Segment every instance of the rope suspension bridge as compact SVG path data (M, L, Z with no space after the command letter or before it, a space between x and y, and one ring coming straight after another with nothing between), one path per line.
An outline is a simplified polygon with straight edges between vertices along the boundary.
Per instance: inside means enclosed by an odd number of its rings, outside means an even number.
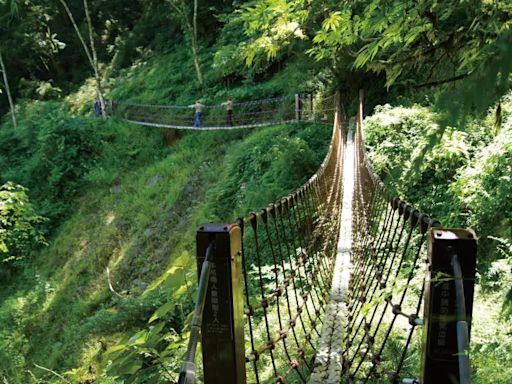
M315 99L312 94L298 95L287 97L279 97L236 103L232 103L232 117L228 125L225 103L214 105L202 105L201 127L194 127L193 111L194 105L184 106L131 103L122 101L111 101L109 108L109 114L139 125L178 129L217 130L236 129L262 127L302 120L330 123L334 114L334 96Z
M190 109L116 102L112 104L114 114L137 124L181 129L227 129L256 127L291 121L332 121L332 139L327 155L317 172L303 185L289 195L228 224L206 224L198 228L196 237L199 289L188 348L178 382L182 384L196 382L196 351L200 340L202 353L202 380L205 384L280 383L413 383L433 384L470 383L469 342L476 261L476 235L470 230L441 228L441 224L389 192L374 171L365 153L363 122L363 95L361 91L357 117L348 121L343 120L339 94L326 98L316 98L309 95L274 99L238 105L237 126L222 125L222 115L214 108L205 116L203 128L190 127Z

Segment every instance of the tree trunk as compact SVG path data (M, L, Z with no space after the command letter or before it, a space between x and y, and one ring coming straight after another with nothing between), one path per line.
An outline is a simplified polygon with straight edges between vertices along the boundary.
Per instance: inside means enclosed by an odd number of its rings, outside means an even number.
M17 124L15 112L14 105L8 81L8 77L7 74L2 55L2 51L0 49L0 68L3 76L3 80L5 87L8 100L12 119L13 124L14 128L17 128Z
M195 67L199 83L202 84L204 80L202 72L200 67L200 63L198 54L197 35L197 16L198 0L194 0L193 24L193 29L191 46L194 62Z
M80 41L91 66L94 72L95 79L96 85L96 89L98 98L102 107L102 113L104 117L104 101L101 84L101 80L98 69L97 64L96 54L94 49L92 49L94 56L92 56L90 51L84 39L68 6L65 0L60 0L60 2L63 6L69 18ZM89 28L89 33L92 41L92 26L90 23L90 15L89 15L87 2L88 1L84 0L84 4L86 16ZM91 41L91 48L95 48L94 47Z
M97 55L94 43L92 24L87 0L83 0L84 4L84 8L88 26L90 42L90 47L92 52L93 66L94 71L97 90L98 98L100 102L101 109L101 113L104 119L106 117L105 102L104 102L102 85L101 84L101 78L99 74L98 68L98 64Z
M175 2L171 2L171 5L181 19L182 27L184 33L190 42L191 51L198 82L202 85L204 80L200 65L199 54L198 56L197 29L197 14L198 0L194 0L194 10L191 24L187 10L187 6L185 2L181 0L179 3Z

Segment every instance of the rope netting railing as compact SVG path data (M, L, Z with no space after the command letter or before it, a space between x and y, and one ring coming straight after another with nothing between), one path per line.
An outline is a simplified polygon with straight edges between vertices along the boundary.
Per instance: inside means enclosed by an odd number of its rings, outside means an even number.
M194 325L203 318L201 326L204 383L306 383L312 370L323 315L331 284L339 226L340 191L343 138L340 121L336 112L329 151L319 169L306 183L289 195L256 212L252 212L230 224L205 224L198 229L197 240L198 270L202 271L199 286L209 286L202 306L200 295L194 318ZM191 335L187 356L180 375L180 384L194 382L197 337Z
M339 125L335 123L332 142L328 155L319 170L307 183L290 195L260 211L251 214L239 220L239 225L243 228L245 297L246 337L250 342L246 349L247 371L247 381L253 383L273 382L306 383L313 367L313 361L322 324L322 318L330 289L338 235L341 173L342 135Z
M432 229L440 226L439 222L420 212L399 198L391 195L373 170L365 152L362 122L362 108L360 107L357 121L356 150L355 233L352 254L352 271L347 300L348 314L343 345L342 359L343 365L342 382L353 383L418 383L421 370L425 381L427 360L437 356L425 356L426 345L436 344L438 349L448 348L450 343L446 338L449 322L453 326L454 300L454 280L461 282L462 278L454 278L452 274L434 268L432 255L427 253ZM438 303L424 308L425 296L428 290L430 297L440 297L447 304L440 308ZM430 328L436 334L428 340L424 340L424 334L417 329L431 321ZM459 383L458 379L449 372L437 372L438 378L442 377L445 383ZM466 269L467 275L474 274L474 264L471 260ZM440 292L436 284L447 284L446 292ZM467 351L456 349L457 353L464 355Z
M150 126L179 129L193 129L212 130L250 128L273 125L302 120L328 123L334 120L334 96L324 96L308 94L298 94L294 97L278 97L240 102L230 102L229 107L225 102L209 105L201 103L197 110L195 104L186 106L151 104L146 104L116 100L110 101L108 114L136 124ZM195 114L200 109L199 122Z

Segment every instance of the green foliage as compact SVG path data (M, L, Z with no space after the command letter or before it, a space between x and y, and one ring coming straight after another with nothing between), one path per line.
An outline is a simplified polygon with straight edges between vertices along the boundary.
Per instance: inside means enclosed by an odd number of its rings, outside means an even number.
M509 89L509 76L512 72L512 34L511 30L512 8L508 3L497 1L408 1L360 0L340 3L332 1L316 2L305 2L268 0L263 2L249 3L231 18L224 30L239 30L242 26L246 36L237 43L236 49L220 50L216 62L227 68L232 67L230 60L245 59L246 63L254 68L265 68L265 62L284 58L292 46L302 54L306 53L319 61L330 64L339 88L350 92L350 88L361 87L368 88L368 84L380 84L381 74L386 76L385 88L395 85L403 90L416 91L422 88L435 87L443 91L438 99L437 108L442 115L440 131L449 126L463 127L468 117L476 113L482 114Z
M494 240L497 244L496 251L497 249L500 258L492 263L488 271L489 279L488 286L494 289L507 289L512 286L512 240L489 236L489 240Z
M305 58L291 60L280 67L280 71L274 74L270 70L268 74L257 75L243 67L240 71L231 72L228 64L220 66L214 62L212 67L209 67L211 50L203 49L201 60L204 64L205 89L197 88L194 69L190 61L188 50L184 47L177 47L173 53L140 59L131 69L120 72L130 80L115 87L110 95L113 100L176 105L189 105L199 98L206 104L213 104L224 100L228 95L233 97L234 103L287 95L291 96L300 91L310 91L324 88L326 73L319 64ZM81 101L74 98L73 104L83 105ZM145 87L140 87L140 83L144 83ZM90 104L85 104L90 111ZM261 82L261 76L266 80Z
M174 380L179 375L180 357L184 354L186 346L185 342L187 334L181 335L165 321L154 322L145 329L141 330L133 335L127 336L106 352L105 357L109 362L106 372L110 376L127 380L131 382L144 383L148 380L155 382L168 382Z
M26 186L30 189L31 198L38 212L52 220L59 220L68 213L73 199L79 194L81 183L84 176L96 163L100 141L97 134L95 124L91 121L80 118L71 118L61 105L57 103L39 103L24 106L22 110L18 129L6 127L0 131L0 151L1 155L0 164L0 180L11 180Z
M134 101L148 103L173 104L189 104L200 96L196 94L201 91L196 88L194 68L192 62L189 58L189 53L186 46L177 47L173 53L152 58L145 57L137 62L134 66L122 73L124 78L129 80L112 90L111 96L113 100ZM140 87L140 83L144 83L144 87ZM202 62L207 61L204 56Z
M476 71L490 59L496 59L496 53L507 50L506 43L500 39L508 40L511 7L501 2L473 2L469 9L469 1L432 2L428 1L363 1L345 3L340 7L333 7L323 20L321 28L316 33L310 53L318 59L333 58L345 49L352 50L353 66L376 72L385 71L387 76L387 86L392 85L398 79L419 85L424 82L433 85L440 85L447 79L470 74ZM497 60L503 65L507 65L507 59L503 56ZM506 78L511 69L506 69L502 76Z
M229 221L235 216L266 203L257 194L258 190L271 200L292 190L313 173L324 156L330 133L329 126L305 124L228 132L194 132L178 137L171 147L166 147L160 130L135 126L112 120L108 121L77 119L96 128L88 130L88 137L96 142L94 156L87 171L82 173L77 182L81 189L68 202L74 209L54 233L49 245L37 255L23 274L14 281L10 291L0 294L0 318L6 333L16 335L15 341L10 338L1 346L10 358L0 362L0 374L15 384L30 381L27 368L40 378L45 372L30 369L33 362L53 369L77 383L92 379L87 367L94 366L99 382L110 382L103 369L113 362L108 374L126 378L131 375L125 371L135 364L142 364L135 374L140 382L159 377L163 380L177 373L186 337L186 317L191 312L195 277L192 253L195 227L206 220ZM240 195L237 207L228 206L223 196L236 185L236 178L230 173L244 158L250 165L243 177L257 190ZM118 298L109 292L105 270L108 265L113 288L123 296ZM15 169L31 169L25 161L12 164L10 172L16 174ZM138 332L143 337L144 348L128 340ZM105 356L105 350L123 344L115 353ZM293 173L285 174L281 168L287 166L294 164ZM10 145L13 152L24 143L20 140L18 146ZM245 158L242 153L253 149L249 158ZM165 327L148 335L163 322ZM15 317L7 315L18 307ZM4 134L14 142L12 132ZM20 138L25 134L21 127Z
M440 94L436 102L436 109L441 112L443 118L440 122L442 126L453 125L460 129L469 124L475 115L480 118L484 117L490 107L496 104L511 88L510 77L512 73L512 31L505 25L497 24L500 28L497 39L492 39L483 47L474 42L469 52L463 52L460 68L469 67L468 79L457 83ZM497 29L496 24L492 26ZM512 12L511 7L508 12Z
M302 30L302 25L309 13L304 8L304 1L279 1L269 0L267 1L259 1L248 6L239 14L241 19L244 24L246 34L251 39L243 47L243 55L248 66L253 65L259 55L264 55L257 61L270 61L276 59L278 52L289 45L292 39L300 39L305 37Z
M227 157L224 175L226 182L218 186L212 193L216 196L213 210L220 218L226 207L230 207L232 217L246 213L242 210L249 208L258 209L292 191L316 171L316 166L320 164L326 151L325 145L330 138L331 130L329 126L320 127L309 124L297 124L287 128L280 126L260 131L253 135Z
M25 379L25 375L22 370L26 367L26 363L24 355L29 348L30 343L24 335L20 332L7 332L3 329L0 333L0 357L2 358L2 362L3 369L1 374L2 378L9 377L14 383L22 383Z
M490 245L486 238L490 235L512 239L512 205L510 199L512 191L512 122L509 116L499 134L495 136L489 144L474 153L473 162L470 167L462 170L460 178L452 188L454 192L459 194L461 204L469 214L467 223L479 232L485 246Z
M0 260L2 264L0 270L4 270L7 264L19 264L21 260L27 257L36 245L41 244L45 244L45 240L39 228L46 219L36 214L27 196L27 189L15 184L8 182L0 187Z
M495 287L495 291L491 293L484 293L477 288L476 293L476 302L473 308L473 318L471 332L471 348L470 357L472 365L472 382L479 384L506 383L512 381L512 370L509 363L512 350L512 323L511 312L505 309L500 311L499 307L500 303L506 303L504 294L505 290ZM504 278L503 283L508 283L507 290L510 286L510 265L505 268L506 272L502 271L498 274L493 271L493 278ZM501 266L495 265L495 270L502 269L504 262L495 262ZM506 306L510 309L510 300Z
M511 156L510 95L501 101L505 118L499 133L493 137L494 127L494 110L490 111L488 118L484 120L475 120L468 125L464 133L448 127L441 139L435 137L439 132L435 122L439 117L424 107L400 108L380 107L372 117L366 119L366 142L370 149L370 157L377 172L387 180L394 191L424 210L439 218L445 226L469 226L475 229L480 237L484 260L495 257L495 248L489 244L488 236L512 237L509 218L512 214L512 209L508 198L510 194ZM425 153L427 147L432 149Z
M510 203L512 168L512 106L510 93L501 100L502 123L497 129L495 108L491 109L485 119L471 119L463 132L447 127L443 136L430 143L432 132L438 133L435 121L440 118L429 108L415 106L407 108L386 106L377 108L375 115L366 119L366 143L370 149L369 156L375 168L394 192L424 211L438 218L445 227L472 227L479 237L478 254L478 268L480 275L480 284L477 288L473 312L471 335L471 360L473 367L473 383L511 382L512 371L508 369L512 347L511 331L512 293L510 289L512 276L512 222L512 207ZM415 157L422 160L415 162ZM422 148L430 148L427 152Z
M281 126L252 131L183 133L133 126L114 120L102 121L75 116L90 114L95 86L80 45L57 1L0 0L0 28L4 36L1 44L15 99L53 100L63 98L68 105L55 102L18 103L19 130L12 129L6 118L0 128L0 185L9 180L29 187L31 228L37 232L41 214L48 217L49 246L37 253L0 293L0 379L12 383L60 382L45 371L34 371L33 362L56 370L74 383L173 380L183 351L195 280L192 252L195 225L209 221L227 221L288 193L311 175L323 157L331 129L312 125ZM486 119L476 120L473 116L491 106L508 89L511 64L510 24L512 9L508 2L363 0L351 1L252 1L239 3L220 0L201 0L199 8L200 61L205 72L205 86L197 87L191 55L168 3L156 0L131 2L88 0L93 16L93 34L107 91L113 99L164 104L189 104L199 97L215 103L230 94L237 102L332 87L343 90L345 108L350 111L358 88L371 86L367 100L372 105L394 95L383 92L384 83L397 95L403 88L416 93L410 100L423 99L423 88L456 84L453 88L434 94L438 109L381 107L368 123L368 142L377 171L389 178L391 187L414 204L440 218L444 224L476 227L483 255L482 282L500 300L509 280L511 209L510 99L503 98L500 118L491 111ZM510 374L493 368L507 365L511 351L506 320L502 328L480 330L475 345L478 382L510 381ZM26 239L40 239L30 232L16 239L25 257L33 249ZM111 271L109 278L120 297L108 290L106 268ZM80 28L86 27L82 12L74 12ZM69 1L72 11L82 9L81 2ZM6 111L6 98L1 93L0 112Z

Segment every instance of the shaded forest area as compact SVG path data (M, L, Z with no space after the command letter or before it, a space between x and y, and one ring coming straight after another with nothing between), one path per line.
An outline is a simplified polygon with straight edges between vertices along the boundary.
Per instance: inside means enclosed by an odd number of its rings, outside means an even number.
M229 220L293 190L314 172L328 148L329 130L320 125L278 126L253 132L187 133L132 126L116 119L93 118L92 107L95 99L150 103L188 105L198 98L214 104L231 95L238 102L303 92L331 94L340 89L346 116L355 114L358 89L365 89L369 149L377 170L392 189L447 225L475 227L480 237L477 307L479 322L472 330L474 377L476 383L511 382L512 319L510 283L512 279L511 133L512 3L494 0L402 1L369 0L343 1L263 0L259 1L159 0L0 0L0 202L0 379L5 383L77 383L166 382L175 379L183 353L195 292L194 229L201 222Z

